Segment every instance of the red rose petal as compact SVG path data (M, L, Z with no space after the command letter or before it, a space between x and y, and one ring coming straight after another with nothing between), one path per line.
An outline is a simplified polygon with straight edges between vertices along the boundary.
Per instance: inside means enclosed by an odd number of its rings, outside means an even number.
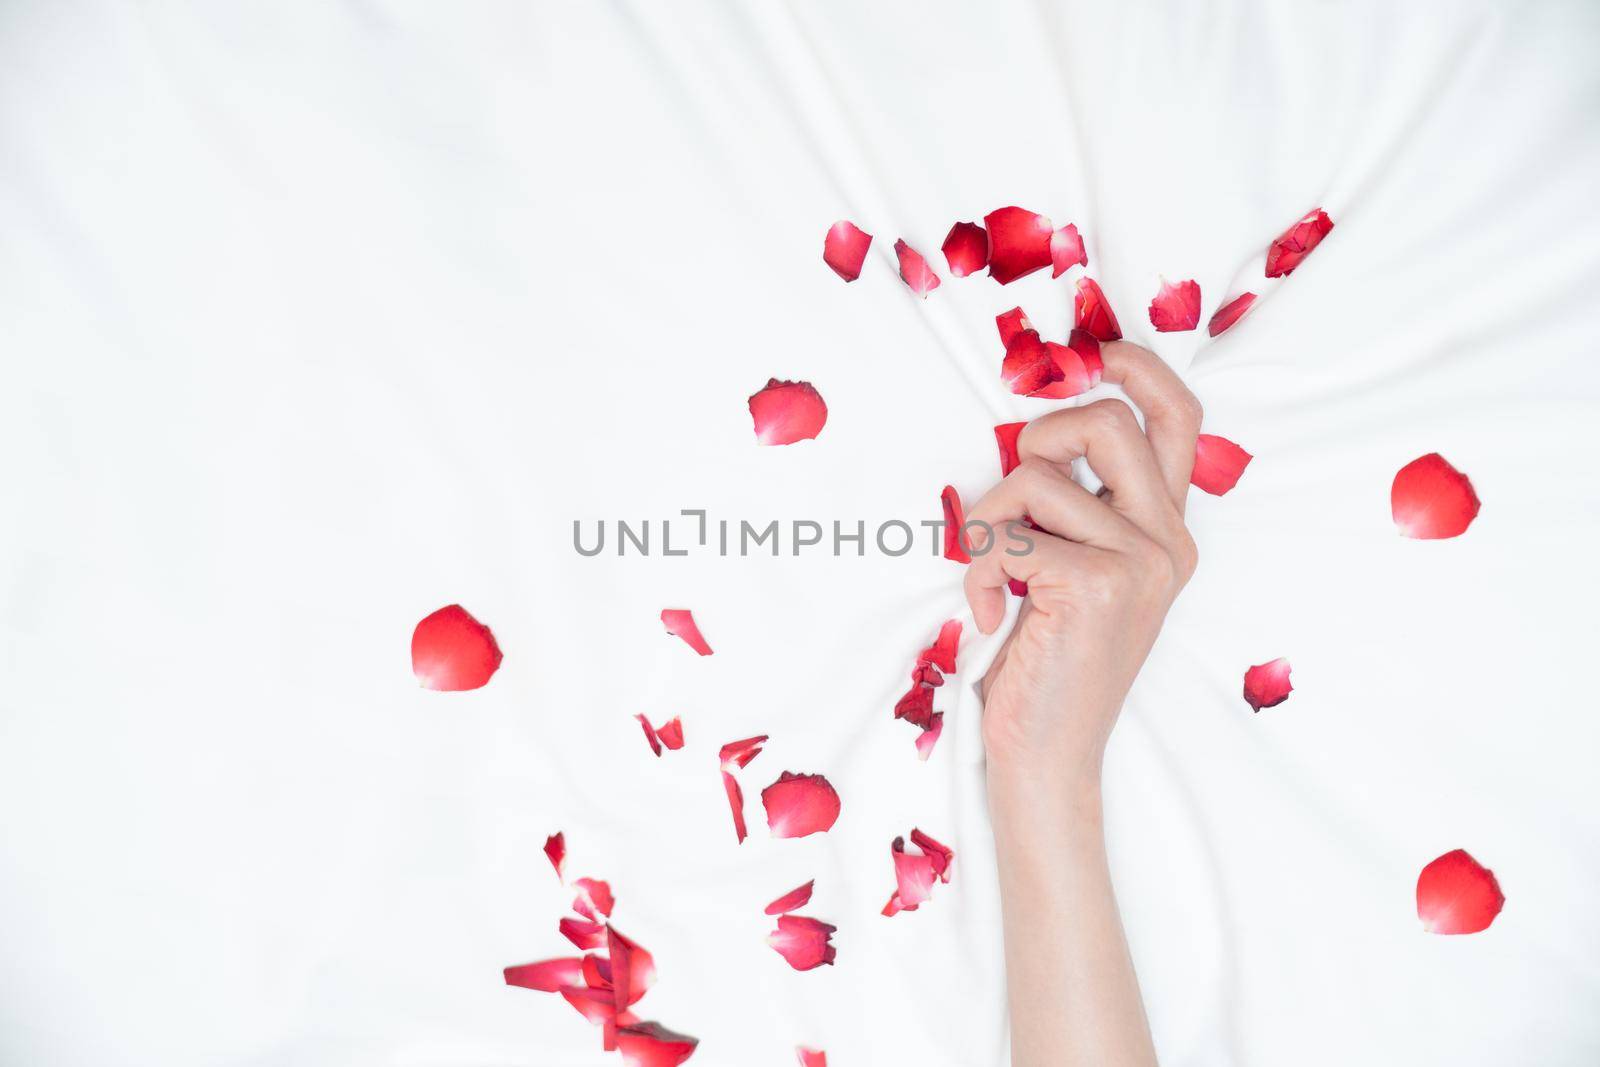
M781 446L816 438L825 426L828 412L824 400L810 383L799 381L782 381L772 377L765 387L747 399L758 446Z
M1160 290L1149 306L1148 314L1152 325L1158 332L1181 332L1195 329L1199 321L1201 309L1201 291L1198 283L1192 280L1185 280L1174 283L1163 280Z
M902 910L911 910L930 898L933 884L936 879L933 860L927 855L906 852L904 839L897 837L892 844L892 854L897 884L896 897Z
M811 898L814 885L814 880L802 885L775 900L764 908L765 915L772 916L794 911L806 905Z
M579 986L583 979L583 960L574 957L553 959L503 968L506 985L546 992L557 992L563 988Z
M725 790L731 809L738 842L742 844L747 836L747 828L744 813L744 801L742 789L735 777L726 770L722 770L722 778Z
M1070 333L1068 345L1080 358L1089 377L1091 386L1100 384L1103 373L1103 363L1100 352L1100 341L1086 330L1074 328Z
M971 558L963 544L965 537L963 529L964 514L959 495L953 487L946 485L941 494L941 502L944 518L944 558L961 563L971 563Z
M1065 377L1063 370L1034 330L1026 329L1015 335L1006 350L1001 369L1001 378L1013 393L1019 395L1032 395Z
M1075 225L1069 224L1053 232L1050 241L1050 249L1053 266L1052 277L1058 277L1074 265L1087 266L1087 256L1081 237Z
M1492 871L1482 866L1466 851L1458 849L1438 857L1421 869L1416 888L1417 914L1426 932L1443 935L1470 934L1487 929L1502 910L1505 898Z
M1027 583L1014 579L1010 579L1007 584L1010 592L1019 598L1027 597L1028 591Z
M652 1021L618 1027L615 1038L618 1051L622 1058L622 1067L678 1067L692 1056L698 1043L697 1039L671 1031Z
M580 986L562 988L558 991L563 998L589 1022L599 1025L606 1025L614 1022L616 1015L612 991L607 989L593 989Z
M604 948L606 943L605 928L599 923L566 917L561 919L558 925L560 933L581 950L586 951L596 950Z
M1000 464L1003 477L1010 474L1020 463L1017 442L1020 433L1026 426L1027 422L1015 422L995 426L994 431L1000 455Z
M1008 206L989 213L984 219L989 237L989 272L999 284L1006 284L1052 264L1051 241L1053 226L1048 218L1015 206Z
M588 920L598 922L603 917L610 915L614 907L614 898L607 882L589 878L578 878L572 884L578 892L572 909Z
M660 617L668 634L679 637L701 656L710 656L714 652L704 639L689 610L677 609L663 609Z
M1120 328L1115 315L1096 281L1087 277L1080 277L1077 283L1074 300L1076 327L1086 331L1098 340L1104 342L1114 341L1121 338Z
M914 294L924 298L942 283L922 255L902 240L897 240L894 247L898 258L901 278Z
M894 718L903 719L925 729L931 728L933 712L932 706L933 696L933 688L929 685L918 681L914 675L913 684L897 703L894 710Z
M1074 348L1052 342L1044 342L1043 347L1050 357L1055 362L1060 374L1059 378L1029 394L1034 397L1054 399L1064 399L1076 396L1088 390L1093 384L1088 369Z
M675 716L656 731L658 738L663 746L670 750L676 751L682 748L684 743L683 729L680 717Z
M500 667L503 657L491 631L458 605L449 605L425 617L415 626L411 646L413 672L423 688L436 691L465 691L483 687Z
M1401 535L1412 539L1440 539L1460 536L1479 514L1480 502L1469 479L1437 453L1429 453L1407 464L1395 476L1391 491L1392 516Z
M611 927L607 926L610 979L615 996L616 1007L620 1011L637 1002L655 982L656 973L652 955Z
M1307 214L1271 243L1267 252L1265 272L1266 277L1271 278L1289 275L1310 254L1335 225L1327 214L1319 208Z
M823 259L846 283L858 279L873 237L861 230L849 221L840 220L828 230L825 240Z
M1223 495L1232 490L1253 457L1238 445L1223 437L1201 433L1197 437L1195 461L1191 476L1191 484L1212 495Z
M767 734L729 743L721 747L719 755L723 783L732 813L738 841L742 843L747 835L742 788L731 772L737 768L743 768L761 752L762 746L768 739Z
M796 1051L799 1067L828 1067L825 1051L798 1047Z
M1237 323L1251 308L1257 297L1253 292L1245 292L1224 305L1215 312L1208 324L1208 332L1211 337L1216 337Z
M917 738L915 744L919 760L924 761L929 759L934 748L942 733L944 713L936 713L931 716L929 724Z
M1249 668L1244 676L1244 697L1256 712L1282 703L1287 699L1293 688L1290 682L1291 667L1288 659L1280 658L1269 662Z
M797 774L785 771L776 781L763 790L761 795L771 835L778 838L799 838L826 831L833 826L840 812L840 800L835 790L823 775Z
M903 910L916 910L915 906L908 909L902 906L898 893L893 893L882 910L881 914L885 916L891 917Z
M996 316L996 322L1001 341L1003 347L1009 348L1015 338L1025 330L1033 330L1034 328L1020 305Z
M662 746L657 732L643 713L635 715L636 720L640 723L648 743L655 756L660 757L662 753Z
M952 619L942 624L938 635L933 644L918 654L918 664L932 664L947 673L953 673L956 669L955 665L963 626L960 620Z
M585 985L593 989L612 990L610 961L606 957L595 954L589 954L582 959L582 977Z
M957 222L950 230L941 247L952 276L959 278L978 272L988 265L988 235L982 226L968 222Z
M933 868L940 881L947 884L951 881L954 856L953 850L928 836L915 827L910 834L911 842L928 855L933 864Z
M768 936L768 944L781 955L795 970L804 971L826 964L831 965L836 958L836 948L829 942L837 927L815 919L785 914L778 917L777 928Z
M548 837L543 849L558 876L558 880L564 881L563 868L566 851L564 832L559 832Z

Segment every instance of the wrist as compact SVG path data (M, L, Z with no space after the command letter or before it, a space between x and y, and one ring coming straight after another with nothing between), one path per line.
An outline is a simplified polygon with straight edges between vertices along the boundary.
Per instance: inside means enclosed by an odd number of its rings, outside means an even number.
M1051 832L1080 828L1099 830L1102 818L1100 761L1098 757L1081 760L1015 760L990 757L987 769L987 786L992 820L998 825L1039 827Z

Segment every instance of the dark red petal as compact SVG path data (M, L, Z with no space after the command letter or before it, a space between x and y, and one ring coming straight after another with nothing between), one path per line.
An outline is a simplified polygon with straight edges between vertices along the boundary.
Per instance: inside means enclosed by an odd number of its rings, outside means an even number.
M607 957L592 953L585 956L582 961L582 975L585 985L593 989L612 990L610 961Z
M922 255L902 240L897 240L894 247L898 258L901 278L914 294L924 298L942 283Z
M578 892L572 908L585 918L597 922L603 917L610 915L614 907L614 899L609 884L603 881L589 878L580 878L573 881L573 886Z
M833 826L840 812L840 800L835 790L824 776L812 774L796 774L784 771L776 781L763 790L761 796L772 836L779 838L799 838L826 831Z
M768 936L768 942L795 970L804 971L835 962L836 951L830 940L837 927L815 919L790 915L780 915L777 920L777 928Z
M806 883L787 893L766 906L764 913L770 916L782 914L796 910L808 903L812 895L815 880Z
M1003 347L1009 348L1013 340L1025 330L1030 331L1034 328L1020 305L996 316L996 324Z
M1074 301L1076 327L1086 331L1098 340L1104 342L1114 341L1121 338L1120 328L1115 315L1096 281L1087 277L1080 277L1077 283Z
M1454 537L1464 533L1479 513L1480 502L1469 479L1437 453L1429 453L1407 464L1395 476L1391 491L1392 518L1402 536L1417 539L1440 539Z
M1064 378L1064 372L1034 329L1025 329L1015 335L1006 350L1001 369L1001 377L1011 391L1018 395L1032 395L1051 384Z
M761 735L725 744L719 751L719 761L724 769L744 768L761 753L763 744L769 739L768 735Z
M773 378L762 389L747 399L757 443L764 446L780 446L816 438L825 426L828 412L824 400L810 383L799 381L783 381Z
M1100 384L1103 373L1103 363L1100 352L1100 341L1087 331L1074 328L1069 335L1068 346L1079 356L1090 379L1091 386Z
M1466 851L1457 849L1439 857L1425 866L1419 876L1416 889L1417 913L1425 931L1436 934L1471 934L1487 929L1502 910L1505 898L1492 871L1482 866Z
M1010 592L1014 595L1020 598L1026 597L1028 593L1028 588L1027 583L1016 579L1010 579L1007 584Z
M894 718L903 719L925 729L931 728L933 712L933 688L916 680L914 675L913 684L897 703L894 710Z
M616 1015L612 991L605 989L594 989L577 986L558 990L562 997L589 1022L600 1025L608 1024L614 1021Z
M1211 337L1216 337L1237 323L1250 309L1257 298L1253 292L1245 292L1217 310L1209 321L1208 332Z
M952 486L946 485L942 491L941 500L944 518L944 558L961 563L971 563L971 558L964 546L965 535L963 530L964 514L959 495Z
M976 273L988 265L988 235L982 226L968 222L957 222L950 230L941 247L952 276L959 278Z
M933 869L941 882L949 883L951 879L954 856L953 850L920 831L914 828L910 834L911 842L929 856L933 863Z
M1050 249L1053 266L1053 277L1058 277L1074 265L1087 266L1086 252L1080 235L1075 225L1069 224L1053 232L1050 241Z
M1051 246L1052 224L1048 218L1015 206L1008 206L989 213L985 218L989 239L989 268L991 276L1001 284L1006 284L1052 264Z
M563 868L566 851L564 832L559 832L548 837L543 849L558 876L558 880L564 881Z
M744 813L744 800L741 787L735 777L728 770L723 770L721 774L725 790L731 809L738 842L742 844L747 835L747 828Z
M635 715L636 720L640 723L648 743L654 754L659 758L662 753L662 746L657 732L643 713Z
M827 1061L825 1052L821 1050L816 1050L803 1047L798 1047L796 1051L799 1067L827 1067Z
M918 664L931 664L948 673L953 673L956 669L956 658L963 626L960 620L952 619L941 624L940 631L933 644L919 653Z
M491 631L458 605L449 605L425 617L415 626L411 646L413 673L424 688L437 691L461 691L477 689L485 685L499 668L503 657Z
M1201 433L1197 437L1195 461L1191 476L1191 483L1209 494L1221 496L1232 490L1253 457L1238 445L1223 437Z
M614 992L617 1010L622 1010L637 1002L655 982L656 973L652 955L608 925L608 949L611 973L610 978Z
M927 855L905 852L903 838L896 838L892 844L892 854L897 884L895 896L902 910L913 908L929 899L936 877L933 859Z
M844 281L849 282L859 277L864 261L873 238L850 222L841 220L830 228L825 239L824 260Z
M1265 275L1270 278L1289 275L1335 226L1328 215L1319 208L1310 212L1271 243L1267 252Z
M663 609L660 617L668 634L679 637L701 656L712 655L713 651L703 638L690 610L676 609Z
M622 1067L677 1067L693 1055L698 1043L696 1038L673 1032L653 1022L642 1022L618 1027L616 1034L617 1049L622 1057Z
M1293 688L1290 682L1291 667L1288 659L1280 658L1264 664L1253 666L1247 670L1244 676L1243 696L1256 712L1282 703L1287 699Z
M583 960L574 957L553 959L504 968L504 980L507 985L545 992L556 992L563 988L579 986L583 983Z
M1044 342L1044 349L1056 364L1061 376L1057 379L1028 395L1035 397L1054 399L1064 399L1079 395L1093 385L1089 372L1076 350L1071 347L1051 342Z
M580 950L587 951L602 949L606 944L605 929L600 923L567 917L561 919L558 925L559 931Z
M1195 329L1199 321L1201 309L1201 291L1198 283L1192 280L1185 280L1174 283L1163 280L1160 290L1149 306L1149 315L1152 326L1159 332L1181 332Z
M1021 432L1026 426L1027 422L1016 422L994 426L994 431L1000 455L1000 464L1003 477L1010 474L1020 463L1017 445L1017 440Z
M678 750L682 748L684 743L683 729L680 717L675 716L656 731L661 744L670 750Z
M931 716L929 725L917 738L915 743L919 760L924 761L928 760L942 732L944 713L936 713Z

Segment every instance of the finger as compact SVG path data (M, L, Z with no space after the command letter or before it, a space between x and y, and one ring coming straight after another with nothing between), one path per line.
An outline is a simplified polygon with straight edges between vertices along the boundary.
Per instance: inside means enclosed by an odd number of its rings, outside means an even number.
M1177 516L1155 453L1131 408L1119 399L1103 399L1082 407L1059 409L1028 424L1017 439L1018 456L1023 459L1034 458L1069 467L1076 458L1084 457L1097 476L1111 489L1113 506L1133 518L1144 529L1165 530Z
M1038 530L1028 531L1026 550L1013 545L1008 551L1003 541L996 551L974 557L964 575L964 591L978 629L985 634L993 633L1004 619L1007 583L1012 579L1036 582L1047 575L1056 583L1076 569L1088 566L1098 550Z
M1062 468L1036 458L1024 461L966 512L966 526L978 528L968 532L972 555L987 554L1005 549L1007 521L1029 517L1048 532L1075 541L1110 548L1123 547L1141 537L1133 522L1077 483ZM985 529L993 531L992 543L980 544Z
M1170 498L1181 513L1185 504L1194 458L1195 445L1203 414L1200 402L1170 367L1152 352L1124 340L1102 345L1103 380L1121 385L1144 416L1146 434L1163 476Z

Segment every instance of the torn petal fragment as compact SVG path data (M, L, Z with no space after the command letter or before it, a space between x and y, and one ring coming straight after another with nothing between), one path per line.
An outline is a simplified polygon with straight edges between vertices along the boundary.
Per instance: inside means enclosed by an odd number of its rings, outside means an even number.
M593 989L612 990L610 961L607 957L592 953L582 958L582 975L585 985Z
M667 633L680 638L701 656L710 656L714 652L702 636L690 610L678 609L664 609L660 616Z
M894 710L894 718L905 720L924 729L932 728L933 707L933 687L918 680L914 674L912 686L897 703Z
M794 970L805 971L825 964L832 965L836 956L836 948L829 942L837 927L815 919L784 914L777 918L777 928L768 936L768 944L784 958Z
M1052 277L1059 277L1074 265L1087 267L1087 256L1081 237L1075 225L1069 224L1053 232L1050 245L1053 267Z
M953 673L956 669L955 665L963 626L959 619L951 619L942 624L938 635L933 644L919 653L918 664L932 664L947 673Z
M894 247L898 258L901 278L914 294L923 298L942 283L922 255L902 240L897 240Z
M1055 363L1060 377L1028 395L1035 397L1053 399L1064 399L1079 395L1091 387L1093 383L1088 370L1075 348L1052 342L1044 342L1043 348Z
M813 774L796 774L786 771L760 794L772 836L778 838L799 838L826 831L833 826L840 812L840 798L825 776Z
M675 751L681 749L684 743L683 728L680 717L675 716L656 731L659 740L665 748Z
M565 917L560 920L558 926L560 933L581 950L588 951L603 949L606 943L605 927L596 922Z
M947 884L951 881L954 856L953 850L930 837L914 827L910 835L911 842L928 855L933 864L933 868L940 881Z
M1318 208L1307 214L1272 242L1267 252L1265 270L1266 277L1272 278L1289 275L1313 251L1334 226L1332 220L1322 209Z
M1163 279L1160 290L1149 306L1148 312L1152 326L1159 332L1182 332L1195 329L1198 324L1201 310L1201 291L1197 282L1190 280L1169 283Z
M725 770L746 767L757 756L761 753L763 744L769 739L768 735L761 735L725 744L719 751L719 761Z
M544 846L544 852L558 875L558 880L564 881L563 868L566 851L564 832L559 832L548 837Z
M864 261L873 238L850 222L841 220L830 228L825 239L824 259L828 266L846 282L850 282L859 277Z
M970 563L971 558L964 545L965 536L963 528L964 514L959 494L952 486L946 485L941 494L941 502L944 518L943 536L944 540L944 558L963 564Z
M806 883L787 893L766 906L764 913L770 916L778 915L794 911L806 905L811 898L815 880Z
M1419 876L1416 889L1417 913L1426 932L1444 935L1471 934L1486 930L1502 910L1505 899L1494 873L1479 863L1466 851L1458 849L1442 855L1425 866Z
M902 909L914 908L929 899L936 876L932 859L927 855L905 852L903 838L896 838L891 846L897 884L896 897Z
M656 973L652 955L611 927L606 927L610 968L610 981L614 991L616 1008L620 1012L639 1000L655 982Z
M1202 433L1197 436L1195 461L1191 476L1191 484L1212 495L1223 495L1233 489L1253 457L1238 445L1223 437Z
M1396 474L1391 488L1391 506L1393 519L1401 535L1412 539L1442 539L1455 537L1465 532L1479 513L1481 505L1469 478L1437 453L1429 453L1409 463Z
M988 236L983 227L969 222L957 222L950 230L941 247L952 276L959 278L976 273L988 265Z
M671 1031L654 1022L640 1022L617 1027L615 1039L623 1067L678 1067L692 1056L698 1043L696 1038Z
M647 741L655 756L660 757L662 753L662 746L657 732L643 713L635 715L636 720L640 723Z
M787 381L771 378L765 387L747 399L757 443L763 446L781 446L816 438L825 426L828 413L824 400L810 383L801 381Z
M1048 218L1016 206L1008 206L989 213L984 219L989 237L989 270L992 277L1002 285L1052 265L1051 240L1053 226Z
M614 907L614 900L609 884L603 881L589 878L580 878L573 881L573 886L578 892L572 908L585 918L597 922L603 917L609 916Z
M1080 277L1077 282L1074 300L1075 320L1076 327L1086 331L1102 343L1121 339L1120 327L1116 317L1097 282L1092 278Z
M1280 658L1264 664L1253 666L1244 675L1244 698L1256 712L1282 703L1287 700L1293 688L1290 679L1291 667L1287 658Z
M724 769L721 773L726 795L731 809L738 842L742 844L747 836L747 827L744 814L744 800L741 787L737 780L728 770Z
M1030 331L1034 329L1032 324L1020 306L1011 309L996 316L996 324L1003 347L1009 348L1015 338L1025 330Z
M1245 292L1222 306L1213 315L1208 324L1208 332L1211 337L1216 337L1236 324L1251 308L1257 297L1253 292Z
M563 988L578 986L583 983L583 960L575 957L548 960L503 968L506 985L546 992L557 992Z
M994 432L999 450L1002 477L1010 474L1020 463L1017 442L1020 433L1026 426L1027 422L1016 422L994 426Z
M828 1067L825 1051L801 1047L797 1047L796 1052L799 1067Z
M477 689L487 684L501 664L503 657L491 631L460 606L453 604L437 610L420 621L414 629L411 646L413 673L423 688L436 691L464 691Z
M1061 381L1066 375L1037 332L1031 329L1024 329L1015 335L1006 350L1001 369L1001 377L1012 393L1019 395L1034 395L1054 382Z
M942 733L944 718L944 712L932 714L928 727L917 737L915 744L919 760L927 761Z

